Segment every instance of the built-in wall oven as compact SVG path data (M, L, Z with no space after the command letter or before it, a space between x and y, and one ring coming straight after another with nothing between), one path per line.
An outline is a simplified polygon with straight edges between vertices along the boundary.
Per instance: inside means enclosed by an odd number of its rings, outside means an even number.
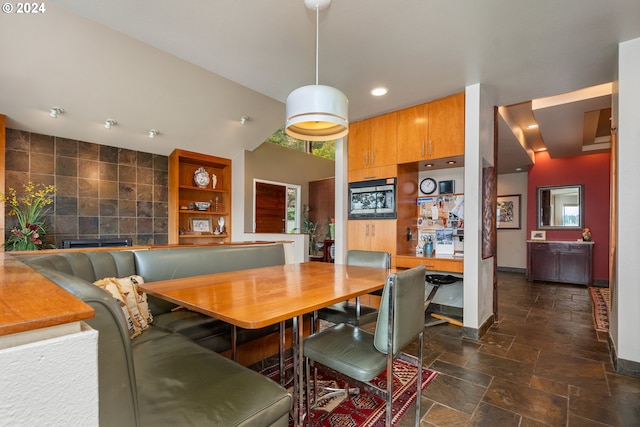
M388 178L384 179L366 181L349 183L348 202L348 219L369 219L374 218L385 219L383 218L391 219L396 218L396 178Z

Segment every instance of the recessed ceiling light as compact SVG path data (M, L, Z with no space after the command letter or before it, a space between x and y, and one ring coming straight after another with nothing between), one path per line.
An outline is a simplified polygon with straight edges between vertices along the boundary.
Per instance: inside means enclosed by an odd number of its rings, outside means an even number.
M382 96L386 94L387 94L388 91L387 88L383 87L379 87L372 89L370 93L374 96Z
M514 170L518 172L519 172L523 170L521 167L518 167Z
M452 165L456 163L456 161L452 160L448 161L447 160L447 164Z
M428 163L424 165L426 166L424 167L430 168L434 166L433 164L429 163Z

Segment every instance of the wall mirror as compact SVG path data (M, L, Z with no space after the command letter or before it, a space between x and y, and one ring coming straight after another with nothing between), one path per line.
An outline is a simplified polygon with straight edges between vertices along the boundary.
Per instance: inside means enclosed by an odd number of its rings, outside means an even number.
M542 229L579 229L583 228L584 216L584 192L583 185L577 185L553 186L537 187L537 228Z

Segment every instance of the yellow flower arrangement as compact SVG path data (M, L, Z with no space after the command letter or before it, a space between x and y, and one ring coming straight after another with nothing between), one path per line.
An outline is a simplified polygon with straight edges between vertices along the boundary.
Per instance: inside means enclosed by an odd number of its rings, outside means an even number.
M6 250L14 251L23 250L36 250L55 247L46 241L45 237L46 233L45 223L46 215L50 209L49 207L53 202L53 195L57 189L52 185L36 184L29 182L23 185L24 191L18 198L17 191L9 186L8 193L4 195L0 193L0 202L5 203L9 208L8 216L16 216L19 223L19 227L14 227L4 243Z

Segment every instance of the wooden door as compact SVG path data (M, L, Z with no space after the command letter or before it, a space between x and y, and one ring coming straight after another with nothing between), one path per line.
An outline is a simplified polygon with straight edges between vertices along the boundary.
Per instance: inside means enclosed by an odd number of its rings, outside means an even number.
M380 116L371 119L371 153L369 163L370 167L377 167L397 164L396 154L397 148L397 111Z
M256 182L256 199L255 204L256 220L255 233L284 233L286 226L286 207L287 199L286 186L261 182Z
M364 121L353 123L350 125L347 143L348 143L348 170L351 171L364 169L368 168L370 163L369 159L370 155L371 137L371 133L370 120L362 120Z
M409 163L426 159L427 150L428 126L428 113L429 109L428 104L425 103L398 111L397 152L397 163Z
M464 155L464 123L465 117L464 113L465 103L464 92L434 101L429 103L429 145L428 150L429 158L443 158Z
M318 224L318 232L321 241L330 238L330 233L329 228L330 218L335 218L335 178L328 178L309 182L309 219L313 222Z

